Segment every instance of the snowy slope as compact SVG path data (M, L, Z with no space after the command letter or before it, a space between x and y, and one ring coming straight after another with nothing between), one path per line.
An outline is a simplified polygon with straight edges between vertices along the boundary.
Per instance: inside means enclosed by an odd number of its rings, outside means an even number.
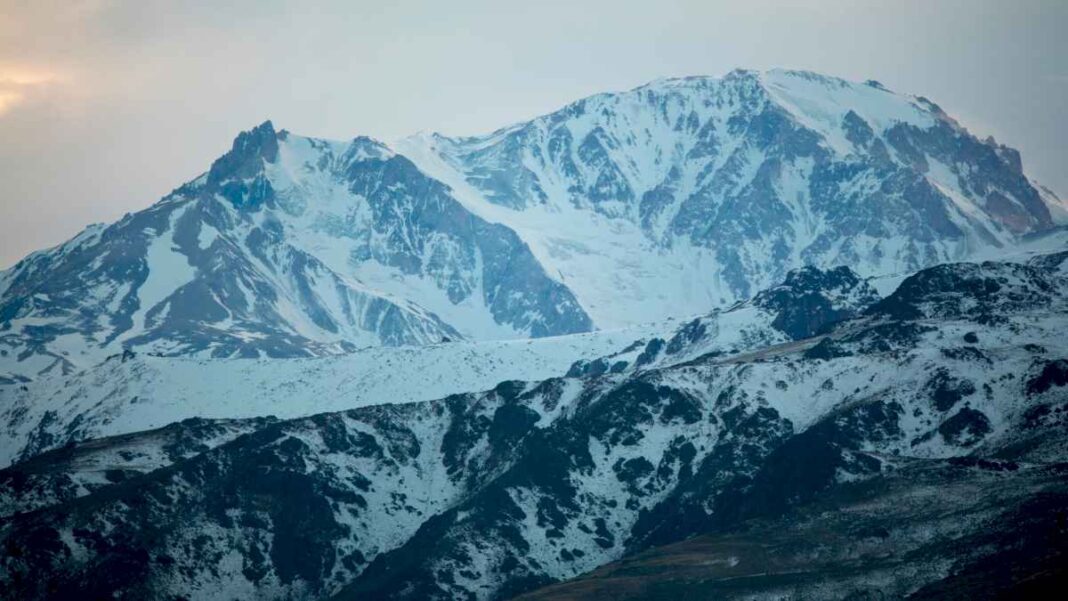
M458 342L407 347L372 347L337 356L300 359L242 359L165 357L128 353L112 356L98 365L71 374L51 373L25 385L0 388L1 465L75 441L147 430L190 418L232 419L268 416L291 418L379 403L405 403L488 389L505 380L536 380L559 376L597 376L606 373L626 373L677 364L710 354L729 357L813 336L823 327L854 317L880 297L848 268L825 271L809 268L790 273L785 282L727 310L689 319L565 336L523 340Z
M425 171L450 185L468 209L518 232L549 271L570 287L598 325L607 326L703 312L741 300L781 279L788 270L808 264L824 267L847 265L865 277L908 272L939 262L963 259L978 251L996 252L1015 243L1019 234L1047 229L1063 216L1063 202L1024 177L1017 152L990 141L980 142L926 99L892 93L875 82L855 83L807 72L774 70L769 72L735 71L722 78L700 77L660 80L627 92L593 95L553 113L479 137L455 138L426 133L399 141L395 146Z
M246 418L268 416L291 418L382 403L404 403L434 399L465 392L487 390L506 380L536 380L563 375L575 361L608 353L669 326L648 326L559 337L491 342L459 342L422 346L369 348L338 356L298 359L201 359L127 354L113 356L99 365L69 375L51 374L24 385L0 387L0 466L75 441L151 429L189 418Z
M812 266L789 272L782 283L759 293L753 299L691 319L672 329L660 329L652 338L636 340L608 355L583 359L571 366L568 376L595 376L607 373L628 373L709 359L736 360L740 356L795 352L838 324L856 317L881 299L875 287L845 266L823 271ZM896 285L883 296L888 296Z

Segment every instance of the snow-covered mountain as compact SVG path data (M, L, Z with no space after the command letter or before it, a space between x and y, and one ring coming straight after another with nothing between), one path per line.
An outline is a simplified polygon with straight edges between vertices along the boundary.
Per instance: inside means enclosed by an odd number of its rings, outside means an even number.
M1068 205L1027 178L1016 151L972 135L930 100L796 70L673 79L580 100L558 111L478 137L413 136L389 145L363 137L341 142L301 137L265 123L240 135L210 169L144 210L96 227L0 272L0 599L505 599L521 594L623 597L597 577L630 574L622 589L682 599L726 591L738 598L882 598L957 586L1012 591L1066 577L1068 370ZM561 588L538 589L631 557Z
M907 591L954 581L985 556L1015 563L1003 586L1045 578L1065 554L1063 545L1017 548L1021 537L1002 520L1054 533L1064 506L1065 417L1068 406L1068 348L1062 335L1068 303L1067 252L1018 263L953 264L926 269L906 279L896 292L790 346L772 345L767 353L712 354L631 373L502 383L490 391L406 404L384 404L290 420L183 422L163 430L71 445L0 471L0 501L13 512L0 522L6 553L0 561L0 583L20 598L62 598L73 594L164 599L179 594L198 599L503 599L583 573L630 553L752 520L774 519L832 493L859 511L826 535L859 537L792 554L784 546L768 551L810 583L835 579L844 589L810 598L833 598L878 586ZM840 294L848 276L808 272L770 294L862 299L863 294ZM841 561L870 530L875 540L859 546L880 551L854 567L881 570L884 585L822 561ZM998 535L999 545L953 545L953 540L985 533ZM790 521L771 530L807 550ZM935 506L921 500L934 486L941 493ZM753 557L746 547L735 552L748 570ZM915 548L929 549L931 562L909 553ZM843 515L815 507L808 516ZM774 578L750 586L785 585ZM982 487L996 486L996 499Z
M853 83L812 73L735 71L722 78L699 77L658 81L627 92L595 95L547 115L480 137L415 136L388 146L361 136L347 143L318 140L275 130L269 122L237 137L232 149L203 174L150 207L107 226L94 226L59 247L33 254L0 275L0 382L26 381L52 369L71 373L124 350L170 355L280 357L331 355L369 346L552 336L702 314L747 298L799 266L848 266L862 276L905 274L939 262L1007 252L1023 238L1052 229L1067 213L1063 202L1025 177L1018 153L989 140L979 141L928 100L892 93L875 82Z
M1011 246L1020 234L1047 229L1067 216L1064 203L1025 177L1018 152L989 140L981 142L929 100L893 93L876 82L856 83L808 72L775 70L767 72L735 71L721 78L695 77L657 81L627 92L603 94L580 100L556 112L479 137L415 136L396 145L421 168L449 184L472 211L510 226L526 240L542 264L572 289L596 325L630 323L637 312L647 319L694 314L739 300L780 281L788 270L808 264L824 267L847 265L864 276L910 271L948 260L959 260L978 250Z
M94 226L61 247L33 254L0 276L0 376L19 381L52 370L70 371L126 349L169 355L280 357L338 354L367 346L424 344L466 338L488 339L554 335L591 330L591 322L567 288L548 277L523 242L509 228L484 221L465 210L441 183L424 175L409 160L364 137L343 145L277 132L269 122L237 137L230 152L215 162L208 173L179 188L153 206L106 227Z

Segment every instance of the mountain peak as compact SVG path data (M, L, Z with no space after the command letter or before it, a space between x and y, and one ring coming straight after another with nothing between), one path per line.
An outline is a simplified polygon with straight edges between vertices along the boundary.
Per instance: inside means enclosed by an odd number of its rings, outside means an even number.
M209 184L215 184L227 179L246 179L254 176L262 167L263 162L272 163L277 159L279 135L269 119L249 130L241 132L234 140L231 150L218 159L212 164L208 178Z
M395 153L385 144L378 140L364 135L354 137L346 151L346 155L350 160L381 159L391 158Z
M241 152L253 148L260 148L269 153L272 148L276 151L277 146L276 142L282 135L275 128L271 120L266 120L258 125L248 130L240 132L235 139L232 146L232 151Z

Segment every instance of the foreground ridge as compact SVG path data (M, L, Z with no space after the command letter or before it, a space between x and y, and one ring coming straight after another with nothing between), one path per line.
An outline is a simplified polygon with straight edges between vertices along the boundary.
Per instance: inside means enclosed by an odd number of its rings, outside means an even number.
M778 531L767 560L798 576L785 584L769 576L746 585L749 591L801 590L825 599L817 583L829 578L860 594L888 578L904 589L934 592L980 570L984 563L1009 561L1021 571L990 573L1011 590L1033 573L1056 576L1063 545L1044 534L1063 511L1068 352L1061 335L1068 298L1064 252L1019 263L952 264L921 270L881 300L849 271L799 272L754 301L753 331L784 342L717 353L715 329L687 324L643 344L653 361L598 375L500 384L491 391L263 423L185 423L170 431L76 445L0 471L6 497L25 503L2 521L4 585L24 598L60 598L73 592L160 598L173 595L281 598L502 599L582 574L626 555L710 532L665 558L684 551L727 562L722 572L697 572L699 590L717 590L717 577L752 570L749 536ZM829 530L827 542L857 536L817 557L829 574L786 550L810 528ZM860 547L901 557L918 548L930 558L918 569L883 558L835 572L837 559ZM794 329L791 296L823 310L828 322L815 335ZM107 482L62 465L99 469L111 449L113 467ZM858 508L859 518L826 517L826 505ZM880 506L890 506L915 524L878 520ZM900 504L894 499L929 495L940 490L939 504ZM177 441L187 441L148 469L137 467ZM939 508L971 514L967 523L939 518ZM984 528L1010 516L1021 529ZM1034 563L1016 549L1054 553ZM977 547L949 544L962 529ZM578 581L569 591L610 590ZM632 561L660 561L654 550ZM970 493L991 488L993 497Z

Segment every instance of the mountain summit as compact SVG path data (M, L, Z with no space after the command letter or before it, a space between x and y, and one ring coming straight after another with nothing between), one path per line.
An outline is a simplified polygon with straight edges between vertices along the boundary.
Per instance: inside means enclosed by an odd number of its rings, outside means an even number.
M0 276L0 379L25 380L52 369L72 370L126 349L169 355L288 357L338 354L365 346L550 336L699 314L744 299L801 266L849 266L863 277L912 272L926 266L1012 247L1021 237L1053 228L1066 217L1065 204L1026 178L1017 151L975 137L927 99L894 94L875 82L855 83L807 72L773 71L661 80L629 91L591 96L544 116L479 137L414 136L390 146L362 136L343 143L303 137L264 124L241 134L208 171L150 207L108 226L93 226L63 245L31 255Z
M1066 216L1064 204L1027 180L1017 151L974 137L929 100L892 93L876 82L856 83L807 72L775 70L764 73L738 70L721 78L701 77L661 80L626 92L591 96L553 113L476 138L420 136L397 145L421 167L454 187L473 209L510 226L522 235L551 273L560 273L599 326L627 322L639 307L643 315L665 316L701 312L711 305L729 303L780 281L788 270L807 264L821 266L848 265L864 275L909 271L943 261L963 258L979 249L1010 246L1020 234L1048 229Z

